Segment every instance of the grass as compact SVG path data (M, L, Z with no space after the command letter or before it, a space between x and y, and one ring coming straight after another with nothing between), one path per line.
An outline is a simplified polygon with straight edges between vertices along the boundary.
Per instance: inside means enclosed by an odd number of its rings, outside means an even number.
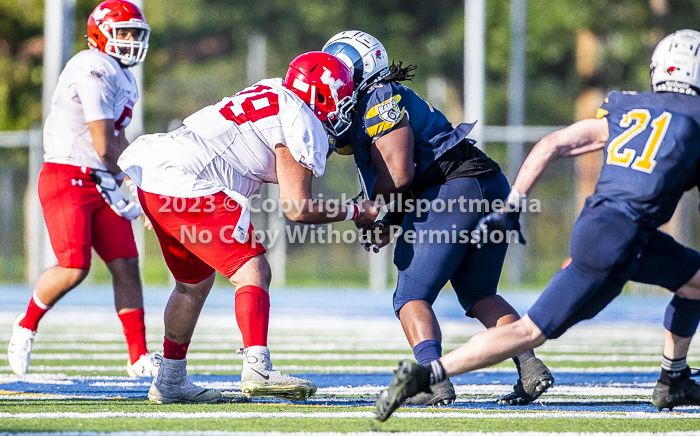
M3 418L0 422L0 428L8 432L31 431L92 431L99 432L155 430L162 431L186 431L229 430L295 432L309 431L320 432L361 432L372 431L385 432L430 431L445 432L449 431L520 432L557 432L564 431L589 432L660 432L697 430L699 421L695 419L614 419L607 417L586 419L580 418L540 418L536 412L522 413L522 417L483 417L489 414L502 414L503 410L475 411L460 409L441 408L429 410L437 417L432 419L403 417L390 419L384 424L368 417L356 418L329 417L313 418L272 418L268 417L179 419L170 417L152 419L128 417L120 418L71 418L23 419ZM322 412L372 412L372 407L324 407L299 405L241 404L236 403L207 405L154 405L142 400L112 400L106 401L80 400L58 401L50 400L8 401L0 401L0 410L12 413L43 413L58 412L91 413L117 412L134 413L178 412L191 414L204 412L275 413L297 413L310 414ZM457 418L436 418L448 412L458 412L465 416ZM414 411L425 412L425 408Z
M385 424L372 419L374 395L379 388L377 380L390 380L389 371L398 360L412 355L400 326L395 319L344 319L331 316L309 319L287 315L274 318L270 328L270 346L275 367L290 372L302 372L320 384L319 393L308 402L293 404L279 400L242 401L238 387L241 357L235 354L239 333L232 315L225 312L205 312L194 336L189 358L190 374L198 374L196 381L216 384L232 402L207 405L155 405L145 400L149 379L131 380L125 378L126 347L121 340L120 326L112 316L85 308L57 310L43 320L32 358L32 374L53 374L47 380L24 385L6 369L0 371L0 433L6 432L227 431L260 432L463 432L637 432L664 433L674 431L694 432L700 427L700 408L675 409L678 413L658 412L648 401L659 364L663 332L660 326L577 326L559 340L549 342L537 352L557 376L557 384L536 404L522 408L496 406L494 399L508 392L516 377L512 361L496 365L500 372L480 372L467 379L457 379L458 402L454 407L428 408L422 407L402 408ZM454 347L482 328L473 322L446 320L441 323L446 350ZM146 320L152 349L157 349L162 336L162 318L155 314ZM0 344L9 340L12 318L0 309ZM700 348L692 346L689 362L692 366L700 362ZM69 395L70 399L57 399L46 394L42 398L28 392ZM92 366L108 367L108 371L62 369ZM350 375L338 371L338 367L350 367ZM100 376L96 378L71 379L70 376ZM205 374L230 375L211 379ZM611 371L617 374L595 375Z

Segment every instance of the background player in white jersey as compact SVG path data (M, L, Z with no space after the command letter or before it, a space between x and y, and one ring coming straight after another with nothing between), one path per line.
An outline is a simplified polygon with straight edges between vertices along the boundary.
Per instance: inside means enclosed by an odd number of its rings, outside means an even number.
M145 60L150 30L141 11L131 3L121 0L109 0L99 4L88 19L87 36L90 49L82 51L70 60L62 72L52 99L51 110L44 127L45 161L38 180L38 190L51 242L58 264L43 272L37 283L26 312L16 318L8 350L8 360L13 371L19 375L28 372L32 343L40 320L47 311L67 293L83 281L89 272L92 247L105 262L113 278L116 309L121 320L129 351L127 373L132 376L152 376L157 370L146 346L142 290L138 267L138 256L130 221L142 214L138 204L126 200L116 184L125 177L117 164L117 158L128 145L123 129L130 123L132 109L139 96L134 77L128 68Z
M167 264L177 282L165 311L164 353L159 371L149 391L149 400L158 403L187 402L217 402L221 396L220 392L195 386L186 379L186 354L199 314L214 281L215 271L222 273L236 287L235 314L243 339L243 368L241 376L241 391L248 396L276 396L294 401L303 400L316 392L316 386L310 381L286 375L272 369L267 341L270 301L268 292L271 276L263 245L256 239L249 217L248 199L259 192L263 183L278 183L285 215L296 223L319 224L355 219L358 224L373 223L378 211L369 201L344 206L312 199L312 178L323 175L330 149L324 126L336 135L348 127L350 120L339 117L338 106L351 102L353 83L351 71L338 59L321 51L299 55L291 63L284 80L279 78L263 80L238 93L187 117L182 128L168 133L141 136L119 158L119 164L138 186L141 205L153 224Z

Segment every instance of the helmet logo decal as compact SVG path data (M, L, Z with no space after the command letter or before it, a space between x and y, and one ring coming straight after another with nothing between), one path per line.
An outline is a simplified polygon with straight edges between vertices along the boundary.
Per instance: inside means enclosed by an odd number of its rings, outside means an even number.
M104 9L100 9L93 12L93 17L96 22L102 21L109 12L111 12L111 9L107 8L102 8Z
M668 68L666 72L669 74L673 73L677 68L674 66L672 66Z
M376 59L381 59L382 55L381 50L376 50L375 55Z
M302 81L297 78L295 78L293 83L292 86L300 91L304 93L308 93L309 89L309 84L306 83Z
M344 84L343 80L338 79L334 79L330 70L324 67L324 72L321 77L322 83L326 85L330 88L333 98L337 102L338 100L338 91Z

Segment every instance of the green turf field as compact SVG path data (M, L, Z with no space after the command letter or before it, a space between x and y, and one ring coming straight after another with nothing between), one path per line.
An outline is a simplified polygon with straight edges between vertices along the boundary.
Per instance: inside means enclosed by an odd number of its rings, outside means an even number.
M241 356L234 353L242 341L232 313L216 309L203 314L188 354L189 371L195 384L223 390L226 402L212 405L154 405L146 400L149 379L131 379L125 375L126 352L117 318L106 308L88 310L66 307L51 314L43 322L35 342L30 373L25 376L12 375L6 363L0 363L0 432L83 432L139 434L143 432L172 432L163 434L190 434L196 432L314 433L413 432L429 434L433 432L539 433L550 434L592 432L620 433L633 432L693 434L700 430L700 407L683 407L659 414L649 401L658 372L663 336L660 326L586 324L573 329L557 341L550 341L537 351L558 379L556 385L536 403L522 408L497 406L494 399L509 392L517 376L512 362L505 362L493 368L453 379L459 399L454 406L437 408L415 407L399 409L385 424L373 419L373 398L391 379L391 372L398 360L413 357L397 320L389 318L346 318L330 316L299 318L287 315L271 319L270 347L275 368L307 377L320 386L315 397L297 404L275 399L246 399L239 391ZM448 320L443 322L445 349L452 349L483 328L471 321ZM151 309L147 318L150 349L157 350L163 334L160 315ZM12 315L0 311L0 339L5 343L10 336ZM692 347L690 363L700 363L700 349Z

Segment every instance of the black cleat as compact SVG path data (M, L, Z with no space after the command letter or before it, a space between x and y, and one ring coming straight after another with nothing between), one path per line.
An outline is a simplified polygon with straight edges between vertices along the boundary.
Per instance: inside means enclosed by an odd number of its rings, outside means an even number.
M691 379L690 368L686 368L685 372L684 379L681 383L672 386L661 382L661 380L657 381L652 397L652 404L657 407L660 412L666 407L671 411L675 406L694 405L700 405L700 385ZM697 372L691 376L699 375Z
M399 367L395 372L395 376L392 382L387 389L381 391L376 402L376 419L382 422L386 421L391 415L406 399L415 395L421 392L430 392L430 372L428 368L408 360L399 361Z
M403 403L403 405L415 405L438 406L446 406L454 403L456 399L456 394L453 385L448 378L430 387L431 392L421 392L407 399Z
M529 404L541 396L550 387L554 384L554 378L545 364L539 358L533 358L527 360L518 367L518 372L520 376L513 388L513 392L497 400L497 404L502 405L525 405Z

